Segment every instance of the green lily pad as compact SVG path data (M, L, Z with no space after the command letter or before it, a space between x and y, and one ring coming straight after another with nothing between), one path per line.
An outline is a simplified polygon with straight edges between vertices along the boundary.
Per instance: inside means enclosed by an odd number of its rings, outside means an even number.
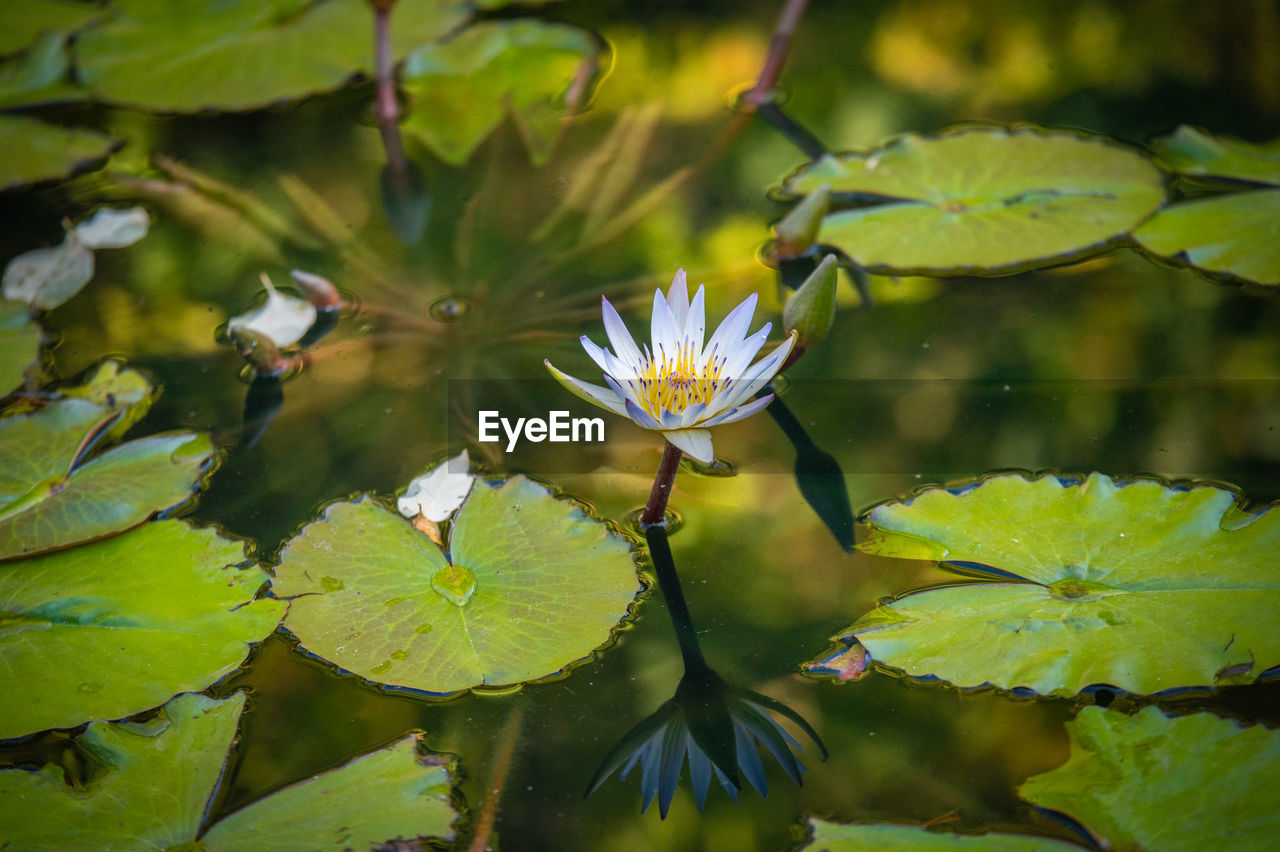
M64 31L43 31L22 55L0 62L0 108L10 109L15 107L85 99L88 92L74 84L70 76L71 63L66 44L68 36Z
M916 850L979 850L983 852L1069 852L1081 849L1077 845L1052 839L1027 835L996 834L966 835L930 830L922 826L873 824L839 824L811 817L812 840L804 847L829 852L912 852Z
M30 118L14 116L0 116L0 191L20 185L64 177L86 168L95 162L104 160L118 144L115 140L94 131L52 125Z
M275 595L292 599L285 625L307 650L371 681L444 695L474 687L511 685L555 675L608 641L640 589L627 541L586 516L572 503L556 499L544 488L518 476L494 487L478 481L453 520L450 563L431 540L402 517L369 498L329 505L322 519L308 526L285 547L273 586Z
M7 395L23 383L26 372L38 359L42 333L38 324L31 320L28 308L22 304L0 300L0 397Z
M1257 725L1249 729L1205 713L1170 719L1154 706L1132 716L1088 706L1067 727L1071 743L1070 760L1056 769L1030 778L1019 790L1024 799L1040 807L1065 813L1089 830L1103 849L1197 852L1210 840L1230 850L1271 850L1280 829L1280 811L1275 806L1275 791L1280 788L1280 734ZM1079 846L1050 838L1006 834L960 835L905 825L842 825L811 818L813 839L807 847L835 852L862 850L989 850L1019 852L1038 850L1079 850Z
M966 490L926 489L907 502L880 504L866 518L873 530L860 549L880 555L957 563L999 581L952 585L915 592L876 607L844 632L865 647L874 660L916 676L933 676L961 686L993 685L1069 696L1092 684L1106 684L1143 695L1174 688L1250 681L1280 662L1280 636L1274 616L1280 605L1280 510L1247 515L1235 507L1236 495L1219 487L1172 488L1151 480L1117 483L1096 472L1079 483L1048 476L1030 481L1020 475L995 475Z
M123 362L113 358L102 362L83 384L59 389L60 397L82 399L102 408L115 413L116 419L112 426L102 433L102 440L115 440L123 436L126 431L145 416L159 394L159 390L139 371L124 366Z
M236 567L244 561L244 544L222 538L212 529L194 529L179 521L158 521L118 536L40 556L0 564L0 673L6 683L25 686L0 692L0 739L79 724L87 720L119 718L157 706L178 692L205 689L241 665L251 645L275 630L285 606L281 601L252 599L267 576L260 569Z
M1280 138L1261 145L1230 138L1213 136L1186 125L1180 125L1173 134L1156 140L1153 145L1161 161L1177 173L1192 176L1219 177L1280 186Z
M425 44L406 57L402 83L413 98L413 106L402 128L417 138L447 163L461 164L510 112L535 164L545 163L557 138L564 113L563 99L584 62L594 61L600 49L591 35L583 29L526 19L478 23L447 42Z
M824 219L818 240L841 249L860 266L875 272L894 274L999 274L1058 262L1106 249L1151 215L1166 197L1161 172L1138 152L1093 137L1037 130L974 129L928 139L911 133L872 151L825 156L785 179L784 191L801 196L829 183L833 194L854 194L862 200L883 202L833 213Z
M51 764L36 772L14 769L0 771L0 824L5 827L6 840L16 848L46 850L132 848L169 849L196 838L206 804L217 784L226 752L232 745L245 696L239 693L221 702L198 695L181 695L166 703L157 717L145 723L92 722L78 739L77 747L99 767L82 787L69 786L60 767Z
M1088 706L1067 727L1072 746L1068 763L1024 782L1018 793L1034 804L1066 813L1085 825L1108 849L1139 849L1178 852L1204 849L1207 841L1231 850L1270 850L1280 834L1280 810L1276 806L1276 791L1280 789L1280 735L1259 725L1244 729L1235 723L1205 713L1168 718L1157 707L1148 707L1133 716Z
M23 2L6 4L4 11L4 26L0 28L0 55L8 55L26 48L44 31L71 32L81 28L103 14L100 6L71 2L56 2L52 0L23 0Z
M0 419L0 559L42 552L118 532L142 523L155 512L165 510L188 500L215 451L208 437L184 430L134 440L93 455L86 451L107 436L119 421L138 415L123 395L115 407L102 407L87 399L70 398L57 400L32 413ZM113 381L123 385L133 380L117 376Z
M110 7L114 17L80 35L76 47L80 78L100 99L146 109L191 112L206 109L245 110L335 89L359 72L372 72L374 14L365 0L223 0L212 5L205 0L119 0ZM470 11L461 0L416 0L397 4L392 16L393 54L398 60L419 43L441 37L463 23Z
M1162 210L1134 232L1134 239L1144 248L1154 254L1170 258L1180 258L1199 269L1266 285L1280 285L1280 189L1268 189L1209 197L1173 205Z
M91 723L76 744L99 768L82 787L68 786L58 766L48 765L40 773L15 769L0 771L0 825L6 826L6 840L23 849L191 848L217 852L233 850L373 849L387 841L433 837L451 841L455 813L449 801L451 782L449 770L439 759L418 757L416 735L266 797L217 822L197 839L232 747L245 696L239 692L222 702L197 695L180 695L166 704L155 719L142 723Z
M355 759L340 768L287 787L220 820L202 838L207 852L255 852L259 850L366 849L389 848L381 845L390 839L428 837L453 840L452 824L457 817L450 800L452 782L446 763L439 757L418 757L418 736L409 736L390 746Z

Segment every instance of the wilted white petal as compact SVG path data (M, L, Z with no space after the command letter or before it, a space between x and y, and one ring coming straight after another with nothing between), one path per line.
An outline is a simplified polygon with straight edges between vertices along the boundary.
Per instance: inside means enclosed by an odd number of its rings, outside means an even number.
M248 329L264 336L280 347L292 345L302 338L315 322L317 315L317 309L308 301L279 293L264 273L260 278L267 291L267 300L262 307L230 319L228 330Z
M134 207L129 209L101 208L89 219L77 225L74 230L81 242L90 248L119 248L131 245L144 237L148 231L150 222L149 215L143 207Z
M715 460L710 432L706 429L684 429L663 433L666 439L685 453L696 460L705 464L712 464Z
M4 272L2 285L4 297L12 301L23 302L34 308L49 310L63 304L83 288L92 277L94 268L93 252L80 241L75 231L70 231L59 246L29 251L17 256L9 263Z
M469 471L470 463L468 452L464 449L461 453L411 481L404 495L397 500L399 512L406 517L412 518L420 514L428 520L437 523L445 521L461 506L472 488L475 478Z

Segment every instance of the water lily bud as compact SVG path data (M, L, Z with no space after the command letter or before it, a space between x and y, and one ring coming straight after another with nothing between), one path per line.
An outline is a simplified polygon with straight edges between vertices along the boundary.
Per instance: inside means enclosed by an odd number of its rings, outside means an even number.
M825 183L809 194L775 225L777 255L782 258L795 257L803 254L811 248L816 240L823 220L829 210L831 190L830 184Z
M835 255L826 255L814 271L788 301L783 311L783 322L787 332L796 332L798 348L809 348L824 340L834 321L836 297L837 263Z
M303 271L295 268L289 273L298 289L315 308L322 311L329 311L338 309L342 307L343 301L335 285L324 277Z

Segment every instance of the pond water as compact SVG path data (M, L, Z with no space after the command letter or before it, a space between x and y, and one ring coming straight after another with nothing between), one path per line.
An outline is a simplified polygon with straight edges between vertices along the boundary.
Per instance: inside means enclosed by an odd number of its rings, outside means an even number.
M132 435L187 428L210 433L223 452L188 520L246 540L265 565L329 503L367 492L388 496L465 444L486 474L530 473L619 524L647 498L663 446L659 437L607 413L604 444L526 444L511 454L473 437L481 399L525 416L580 405L547 376L542 359L594 382L599 372L578 345L579 333L604 343L598 298L605 293L635 333L648 327L651 293L684 267L691 285L706 283L709 325L754 291L778 341L784 293L765 258L771 225L791 206L770 189L808 158L779 130L757 117L740 127L730 102L761 70L778 9L775 3L563 3L537 11L599 34L609 68L589 105L565 121L548 162L534 166L509 119L459 165L444 164L410 136L407 153L422 169L431 207L422 238L406 243L389 223L378 188L385 152L371 117L372 85L360 84L270 109L175 116L108 106L59 108L56 120L89 122L128 142L99 172L0 194L5 257L61 239L59 222L103 203L149 207L151 232L132 248L100 253L93 282L45 318L54 375L69 379L112 355L151 374L164 391ZM929 561L846 551L804 498L795 476L796 448L774 419L763 415L715 429L715 453L737 472L728 476L681 469L670 502L682 521L669 540L702 654L727 682L783 701L817 730L830 754L824 762L802 733L803 788L767 759L768 798L744 788L735 805L715 783L700 813L685 774L666 817L640 807L640 770L582 794L613 744L672 695L682 673L681 651L662 595L652 587L609 644L560 679L439 700L371 684L301 651L288 633L277 631L209 695L248 689L248 709L210 820L420 729L430 750L456 756L459 849L480 832L491 848L774 850L801 844L807 816L840 822L934 823L965 833L991 829L1083 840L1019 799L1018 785L1068 759L1067 722L1096 697L1034 698L990 688L964 690L875 670L853 683L805 675L801 668L879 601L958 577ZM866 310L843 272L833 330L788 371L781 398L814 445L834 459L855 514L930 485L962 483L1001 469L1228 483L1255 509L1280 498L1280 308L1274 287L1226 283L1123 247L1078 262L1002 276L870 276L874 307ZM895 134L979 121L1076 128L1139 146L1183 123L1258 142L1280 136L1280 76L1264 46L1280 27L1263 3L1212 16L1197 3L1131 4L903 3L817 4L802 18L782 79L785 112L834 150L870 147ZM282 383L283 403L253 442L243 421L248 375L222 326L253 306L262 270L281 283L296 266L331 278L350 305L302 370ZM1163 707L1280 724L1280 690L1265 682L1164 700ZM594 194L613 203L546 224L612 144ZM196 191L193 176L155 164L164 156L241 194ZM654 582L638 536L631 532L648 586ZM1145 702L1120 696L1116 706L1131 711Z

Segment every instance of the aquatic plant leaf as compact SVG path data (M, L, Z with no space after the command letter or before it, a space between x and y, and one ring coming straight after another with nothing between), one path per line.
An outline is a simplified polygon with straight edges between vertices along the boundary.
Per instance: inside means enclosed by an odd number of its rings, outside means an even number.
M118 144L114 139L90 130L56 126L30 118L6 115L0 117L0 190L36 182L61 178L88 167L92 163L103 160Z
M0 28L0 55L12 54L26 48L45 31L70 32L79 29L102 15L102 9L97 6L71 2L56 2L52 0L25 0L20 3L6 4L4 11L4 26Z
M1280 662L1280 638L1273 615L1280 607L1280 512L1272 509L1248 516L1235 507L1235 494L1218 487L1171 488L1153 480L1118 483L1096 472L1080 482L995 475L966 490L926 489L907 501L879 505L866 516L872 533L858 548L880 555L966 564L971 571L990 566L993 578L1021 577L1021 581L979 582L923 590L876 607L844 632L862 644L874 660L916 676L934 676L961 686L993 685L1069 696L1092 684L1106 684L1143 695L1173 688L1247 682Z
M373 66L373 12L364 0L329 0L317 3L300 0L225 0L212 5L204 0L121 0L111 5L111 18L79 35L76 47L80 79L101 99L145 109L191 112L207 109L245 110L335 89L359 72L369 73ZM392 19L393 56L398 60L414 46L446 34L467 19L468 6L458 0L417 0L396 5Z
M51 763L38 771L0 770L0 820L5 840L15 848L59 850L133 848L227 850L373 849L385 841L433 836L452 840L451 824L457 815L450 803L451 776L440 757L418 755L416 735L270 795L215 823L204 836L196 840L232 748L246 695L241 691L222 701L186 693L170 700L154 719L139 723L93 722L75 742L93 771L85 783L74 788L65 782L62 768Z
M274 600L253 600L254 593L267 577L260 569L238 567L244 560L244 544L220 537L213 529L195 529L179 521L156 521L125 534L31 558L0 563L0 672L5 683L25 686L0 692L0 739L47 729L73 726L88 720L118 718L155 707L178 692L203 690L239 666L252 644L266 637L279 622L285 604Z
M1053 263L1105 249L1151 215L1166 196L1160 171L1140 153L1093 137L1028 129L980 129L959 131L931 139L909 133L876 150L823 157L788 177L782 186L786 192L802 196L829 182L833 195L850 194L871 205L830 213L823 222L818 241L840 248L857 266L879 273L966 274L1004 273Z
M14 769L0 770L0 825L4 826L5 839L16 848L45 850L135 848L168 849L196 839L206 804L216 786L246 698L242 692L220 701L193 694L180 695L166 703L156 718L142 723L92 722L78 740L79 749L100 766L82 787L66 784L61 768L50 764L37 772Z
M7 395L23 383L26 372L38 359L42 333L38 324L31 320L28 308L21 304L0 299L0 397Z
M974 850L978 852L1070 852L1081 849L1077 845L1053 839L1026 835L998 834L964 835L943 831L936 831L914 825L862 824L839 824L811 817L809 822L813 832L812 841L802 848L835 852L909 852L935 850Z
M1142 247L1155 254L1171 258L1180 258L1203 271L1229 275L1259 284L1280 285L1280 189L1267 189L1204 198L1173 205L1162 210L1134 232L1133 237Z
M70 78L71 64L66 45L67 33L49 30L41 32L22 54L0 62L0 108L9 109L46 103L85 100L89 93L73 83Z
M478 481L453 520L451 566L434 543L402 517L369 498L333 504L286 546L272 586L276 596L292 598L285 625L307 650L372 681L436 693L450 693L473 687L516 684L556 674L606 642L640 588L626 542L568 502L556 499L542 487L518 475L496 487Z
M513 117L535 164L545 163L558 136L565 109L563 101L584 62L593 61L599 49L587 30L529 19L478 23L447 42L425 44L406 57L402 82L413 99L413 107L402 126L405 132L419 139L445 162L462 164L509 112Z
M159 394L159 390L139 371L126 367L118 359L108 359L100 364L87 380L78 385L59 389L59 395L66 398L82 399L113 413L116 417L111 427L102 433L99 442L118 439L131 427L145 416Z
M33 413L0 419L0 559L37 553L118 532L140 524L154 513L187 501L215 452L208 436L190 432L172 432L134 440L85 458L84 448L95 441L95 436L111 430L117 417L129 417L126 405L114 410L98 406L86 399L59 399Z
M252 852L256 850L379 849L384 841L400 838L434 837L453 840L452 822L458 817L450 802L451 780L447 766L432 759L425 761L417 756L418 736L409 736L383 749L358 757L341 767L287 787L218 821L202 839L206 852Z
M1280 138L1264 144L1255 144L1227 137L1217 137L1182 124L1171 135L1155 140L1152 145L1161 161L1175 172L1185 175L1228 178L1264 184L1280 185Z
M1191 852L1204 848L1205 838L1218 838L1227 849L1272 849L1280 829L1280 811L1275 807L1276 791L1280 789L1280 734L1258 725L1247 728L1205 712L1170 719L1158 707L1148 706L1134 716L1087 706L1067 726L1071 747L1069 761L1054 770L1030 778L1018 792L1032 804L1066 813L1091 830L1103 848Z

